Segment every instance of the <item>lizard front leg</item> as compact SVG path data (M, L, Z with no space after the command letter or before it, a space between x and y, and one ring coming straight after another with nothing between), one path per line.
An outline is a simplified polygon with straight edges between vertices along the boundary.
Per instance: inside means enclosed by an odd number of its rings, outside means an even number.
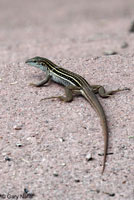
M45 79L44 79L41 81L37 83L30 83L29 85L37 87L40 87L47 83L48 83L48 82L51 78L51 77L48 72L46 72L46 76Z

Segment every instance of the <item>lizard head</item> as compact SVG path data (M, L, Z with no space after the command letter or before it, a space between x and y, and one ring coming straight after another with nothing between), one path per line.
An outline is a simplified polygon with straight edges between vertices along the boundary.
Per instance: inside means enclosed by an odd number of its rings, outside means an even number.
M44 71L47 71L46 58L42 58L42 57L37 56L35 57L34 57L25 61L26 64L33 66L37 68L39 68Z

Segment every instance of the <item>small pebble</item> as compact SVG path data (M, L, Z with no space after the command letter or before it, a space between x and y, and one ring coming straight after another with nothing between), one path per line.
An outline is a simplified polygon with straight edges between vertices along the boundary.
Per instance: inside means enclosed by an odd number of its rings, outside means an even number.
M27 193L29 193L29 190L26 188L24 188L24 192Z
M17 148L18 147L22 147L22 144L20 143L16 143Z
M88 161L92 160L92 156L91 153L88 153L86 156L86 161Z
M134 33L134 20L131 24L129 31L130 33Z
M63 137L58 139L61 141L59 142L64 142L65 140Z
M56 172L53 172L53 174L56 178L57 177L60 175Z
M109 196L113 197L114 195L115 197L115 193L109 193Z
M103 192L109 196L113 197L114 195L115 197L115 193L113 193Z
M98 153L99 156L104 156L104 153Z
M103 53L105 54L104 55L110 56L108 55L114 55L119 54L115 51L107 51Z
M16 130L21 130L22 129L22 125L15 125L13 128Z
M7 155L7 157L5 157L5 161L11 161L11 157L10 159Z
M16 85L17 83L17 81L15 82L10 83L10 85Z
M76 177L74 181L77 183L80 182L80 179L77 178Z
M61 166L66 166L66 163L62 163Z
M127 48L129 46L127 42L124 42L121 47L122 48Z

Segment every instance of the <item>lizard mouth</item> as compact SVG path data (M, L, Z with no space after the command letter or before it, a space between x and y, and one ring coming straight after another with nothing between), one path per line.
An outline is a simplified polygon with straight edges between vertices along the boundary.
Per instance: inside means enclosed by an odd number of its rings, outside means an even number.
M36 63L41 61L41 57L37 56L26 60L25 63L27 64L31 64Z
M34 61L31 59L29 59L24 62L27 64L28 64Z

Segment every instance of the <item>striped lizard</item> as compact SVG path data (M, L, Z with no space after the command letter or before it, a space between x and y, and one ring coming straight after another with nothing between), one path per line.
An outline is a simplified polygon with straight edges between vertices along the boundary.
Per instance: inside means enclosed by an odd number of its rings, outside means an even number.
M40 69L45 72L46 72L46 77L40 82L36 84L32 83L30 84L37 87L39 87L45 84L49 81L51 80L55 82L64 86L65 88L65 96L56 96L45 98L46 99L57 98L61 100L66 102L70 102L72 101L74 96L77 95L82 95L91 105L98 114L100 118L104 134L104 155L102 173L104 172L106 159L108 147L108 129L106 117L104 110L97 97L96 96L97 92L101 97L105 98L108 97L117 92L125 90L129 90L127 89L129 88L119 89L112 91L106 92L103 86L97 85L91 85L81 76L80 75L63 68L60 67L49 60L45 58L41 57L33 57L35 58L28 59L25 63Z

